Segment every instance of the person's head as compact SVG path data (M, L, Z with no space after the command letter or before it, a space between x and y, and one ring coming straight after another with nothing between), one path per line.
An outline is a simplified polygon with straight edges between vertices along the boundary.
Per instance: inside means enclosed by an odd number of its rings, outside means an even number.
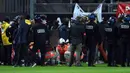
M3 21L7 22L8 24L10 21L9 17L6 16Z
M118 22L123 22L123 18L126 16L124 14L120 14L118 17Z
M19 15L17 16L13 19L14 23L18 24L20 21L20 16Z
M123 19L124 22L129 23L130 21L130 15L126 15Z
M35 15L34 19L35 21L35 23L41 23L42 22L41 17L40 15Z
M96 17L96 15L92 13L92 14L88 16L89 21L92 22L90 21L95 21Z
M63 25L67 25L68 27L69 18L63 18Z
M62 38L60 38L59 41L59 45L64 46L65 42L66 41Z
M110 25L114 25L116 22L116 18L112 16L112 17L109 18L108 23Z
M82 17L81 16L77 16L76 21L80 22L80 21Z
M47 16L45 15L40 15L41 19L43 20L47 20Z
M26 14L28 15L25 15L25 19L31 20L30 19L30 15Z

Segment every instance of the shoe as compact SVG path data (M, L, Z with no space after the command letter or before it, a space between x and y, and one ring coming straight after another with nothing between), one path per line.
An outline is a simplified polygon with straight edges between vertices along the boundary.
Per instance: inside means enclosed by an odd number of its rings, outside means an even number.
M88 67L97 67L94 65L88 65Z
M109 67L113 67L113 65L108 64L107 66Z
M35 63L31 66L34 67L38 64Z
M114 67L120 67L118 65L114 65Z
M74 66L78 67L82 67L82 65L80 64L78 64Z
M125 65L121 65L121 67L127 67Z
M69 63L68 66L71 67L73 65Z
M13 67L17 67L20 66L16 64L14 65L13 66Z

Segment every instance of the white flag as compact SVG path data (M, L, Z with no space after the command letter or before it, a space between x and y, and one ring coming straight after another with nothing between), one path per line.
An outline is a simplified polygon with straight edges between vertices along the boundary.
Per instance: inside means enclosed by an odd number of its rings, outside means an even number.
M69 29L71 26L71 22L69 20L68 25Z
M60 27L62 24L60 17L57 18L57 20Z
M74 9L73 15L73 19L76 19L78 15L79 16L83 16L84 11L83 11L81 7L76 3Z
M104 4L101 3L94 12L95 15L96 13L98 21L100 22L104 21L102 19L102 5Z

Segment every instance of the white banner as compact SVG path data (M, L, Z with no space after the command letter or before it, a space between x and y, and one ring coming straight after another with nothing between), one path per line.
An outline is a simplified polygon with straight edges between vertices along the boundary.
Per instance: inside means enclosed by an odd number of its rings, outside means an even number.
M84 12L80 6L76 3L75 6L73 14L73 18L71 19L76 19L77 16L83 16L87 15L87 16L91 14L90 12ZM102 22L103 21L102 18L102 4L103 6L102 2L93 13L97 15L98 22Z
M78 15L79 16L83 16L84 11L83 11L81 7L76 3L74 8L73 17L72 19L76 19Z

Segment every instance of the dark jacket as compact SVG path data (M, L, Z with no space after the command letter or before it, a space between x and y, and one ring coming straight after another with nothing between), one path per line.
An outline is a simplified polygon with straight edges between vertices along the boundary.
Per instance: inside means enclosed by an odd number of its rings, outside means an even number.
M86 24L85 27L86 31L85 29L86 33L86 44L99 43L101 43L101 36L99 31L99 27L98 24L97 24L94 22L90 22Z
M84 25L79 23L80 22L74 22L76 23L71 23L70 32L70 43L76 45L82 43L83 43L83 35L85 31L85 29Z
M121 23L119 27L119 32L118 30L120 38L121 39L125 41L129 41L130 39L130 23Z
M116 26L117 25L113 25L105 24L104 30L105 32L105 38L108 42L109 43L115 43L117 39L118 35L118 30Z
M31 24L26 22L26 20L24 19L22 20L21 20L17 30L15 32L16 34L14 38L14 43L21 44L27 44L28 42L28 35L30 30ZM28 19L27 21L29 21Z
M67 25L61 25L59 29L59 38L64 38L62 39L67 40L69 37L69 29Z
M32 27L33 35L33 40L36 46L41 46L46 44L46 41L49 41L49 33L47 28L46 25L42 24L36 24L36 26Z

